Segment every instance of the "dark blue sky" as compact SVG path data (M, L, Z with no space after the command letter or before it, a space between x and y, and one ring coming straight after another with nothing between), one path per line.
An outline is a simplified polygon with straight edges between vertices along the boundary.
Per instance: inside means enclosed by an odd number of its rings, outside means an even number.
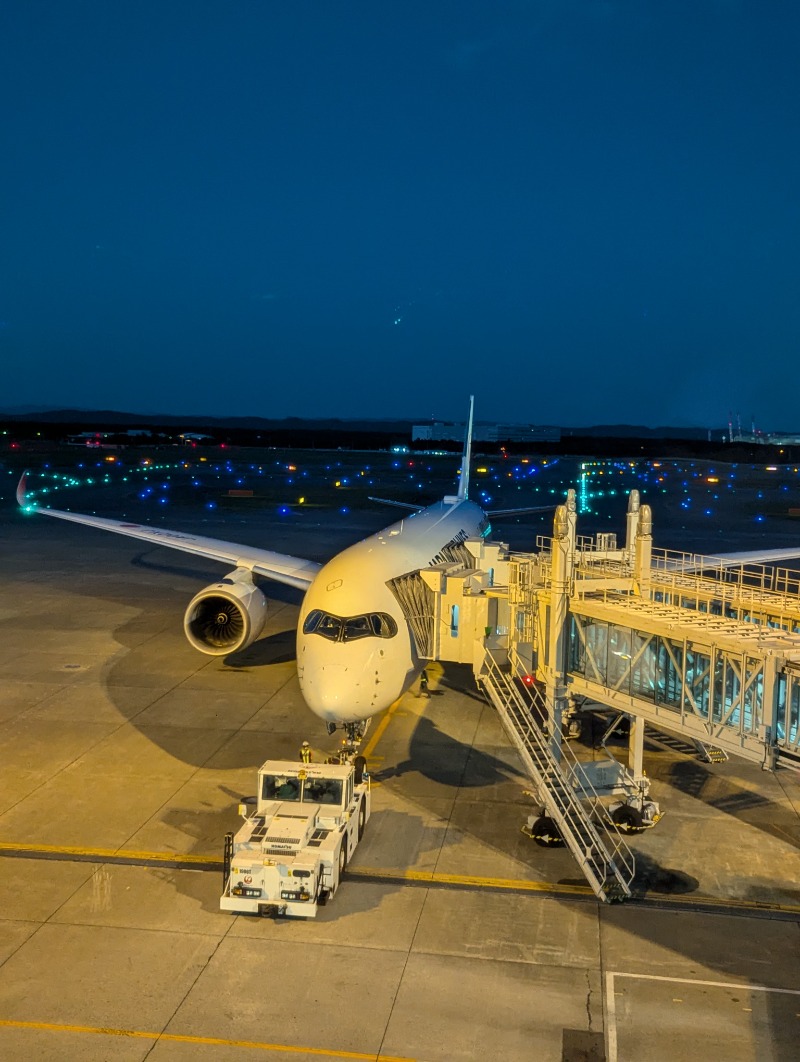
M0 406L73 405L133 410L277 416L461 416L474 389L480 418L573 424L607 422L722 424L731 409L767 428L800 429L796 382L800 345L800 5L724 0L529 0L525 2L341 2L29 0L0 9L0 219L0 341L4 386Z

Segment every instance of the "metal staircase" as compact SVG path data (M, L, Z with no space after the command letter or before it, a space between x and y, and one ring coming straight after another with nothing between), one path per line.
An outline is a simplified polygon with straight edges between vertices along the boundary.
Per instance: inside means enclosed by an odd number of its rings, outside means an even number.
M694 738L694 743L701 759L705 762L715 764L726 762L730 758L724 749L712 744Z
M517 749L537 790L540 801L558 829L596 895L605 902L617 902L630 897L635 870L635 858L612 822L571 749L565 745L562 750L570 768L566 771L553 754L549 740L538 724L532 711L534 707L544 710L544 699L539 691L530 691L532 699L528 704L518 688L513 675L502 670L488 652L477 679L497 711L509 737ZM601 834L593 820L595 814L606 823L611 833ZM537 694L541 703L533 704Z

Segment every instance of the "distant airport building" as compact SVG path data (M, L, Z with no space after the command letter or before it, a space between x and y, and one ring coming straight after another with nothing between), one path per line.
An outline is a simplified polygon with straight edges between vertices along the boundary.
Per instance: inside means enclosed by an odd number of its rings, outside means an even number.
M476 423L473 428L473 437L474 441L495 442L535 443L542 442L559 442L561 438L561 429L555 426L522 424L504 424ZM412 441L437 441L442 440L463 441L466 431L466 423L434 422L412 426Z
M794 434L788 434L766 433L759 432L753 433L743 433L739 432L732 435L730 441L734 443L740 443L755 444L775 446L793 446L800 445L800 435Z

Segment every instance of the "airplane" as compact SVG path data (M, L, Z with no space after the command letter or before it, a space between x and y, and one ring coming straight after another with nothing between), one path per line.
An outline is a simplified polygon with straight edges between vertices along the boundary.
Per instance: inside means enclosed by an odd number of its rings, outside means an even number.
M324 565L284 554L190 534L37 506L27 502L24 474L17 489L17 501L24 510L103 529L234 566L227 575L199 592L190 602L184 615L184 632L192 647L211 656L225 656L245 649L260 636L267 618L267 598L253 578L259 576L305 591L297 628L297 671L301 692L309 708L326 723L330 733L340 726L351 742L361 741L371 717L392 705L415 682L426 662L417 650L408 595L402 591L420 570L443 560L469 559L464 541L490 535L490 516L550 511L554 505L487 512L468 498L474 400L472 396L457 493L426 507L396 503L413 511L401 520L343 550Z

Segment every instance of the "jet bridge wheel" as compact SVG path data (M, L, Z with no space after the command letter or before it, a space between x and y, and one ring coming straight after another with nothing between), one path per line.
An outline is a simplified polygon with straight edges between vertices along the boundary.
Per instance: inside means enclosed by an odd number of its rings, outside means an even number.
M633 832L643 829L643 816L639 810L629 805L623 804L613 809L611 817L614 823L622 832Z
M555 823L552 818L546 815L541 815L532 823L526 831L535 843L542 847L560 847L564 845L563 839Z

